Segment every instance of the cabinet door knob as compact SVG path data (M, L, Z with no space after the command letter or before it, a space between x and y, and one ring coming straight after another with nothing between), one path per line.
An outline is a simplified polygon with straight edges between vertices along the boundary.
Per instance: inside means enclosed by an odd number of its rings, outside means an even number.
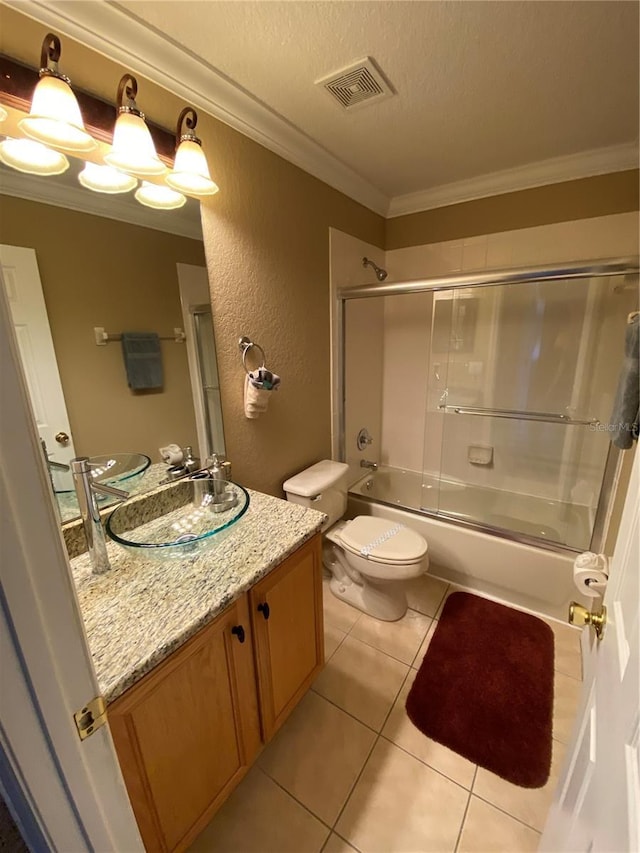
M258 605L257 610L262 613L265 620L268 620L270 615L270 609L269 604L265 602Z
M231 628L231 633L237 636L240 643L244 643L245 639L245 633L244 629L242 625L238 625Z

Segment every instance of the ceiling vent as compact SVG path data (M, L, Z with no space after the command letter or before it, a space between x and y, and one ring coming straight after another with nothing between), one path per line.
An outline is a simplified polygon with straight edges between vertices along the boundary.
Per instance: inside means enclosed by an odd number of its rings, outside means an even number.
M366 57L321 79L316 81L315 85L320 86L332 96L344 109L349 111L365 105L372 104L393 96L394 91L374 61L370 57Z

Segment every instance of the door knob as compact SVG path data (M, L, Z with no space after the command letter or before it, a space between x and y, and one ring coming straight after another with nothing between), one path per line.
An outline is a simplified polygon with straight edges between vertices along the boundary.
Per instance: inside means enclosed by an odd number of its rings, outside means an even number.
M60 444L64 445L68 444L70 439L68 434L63 431L59 431L55 436L55 440Z
M576 602L570 602L569 609L568 620L570 624L580 627L588 625L594 628L598 640L602 640L607 617L606 607L602 606L601 610L594 612L589 611L588 609Z

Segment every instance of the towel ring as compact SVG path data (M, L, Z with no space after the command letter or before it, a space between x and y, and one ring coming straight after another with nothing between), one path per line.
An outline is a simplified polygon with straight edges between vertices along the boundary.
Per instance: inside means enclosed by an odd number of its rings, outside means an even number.
M242 351L242 363L246 373L251 374L246 364L246 356L249 351L254 348L260 352L262 359L262 364L259 366L266 369L266 357L263 348L259 345L253 342L245 336L244 336L239 339L239 347Z

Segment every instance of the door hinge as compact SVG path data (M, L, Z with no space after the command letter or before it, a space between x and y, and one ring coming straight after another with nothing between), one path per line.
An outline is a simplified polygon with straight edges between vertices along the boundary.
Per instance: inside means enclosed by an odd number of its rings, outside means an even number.
M80 739L83 740L87 738L91 735L107 721L107 708L105 700L102 696L98 696L90 701L86 706L74 713L74 718L76 726Z

